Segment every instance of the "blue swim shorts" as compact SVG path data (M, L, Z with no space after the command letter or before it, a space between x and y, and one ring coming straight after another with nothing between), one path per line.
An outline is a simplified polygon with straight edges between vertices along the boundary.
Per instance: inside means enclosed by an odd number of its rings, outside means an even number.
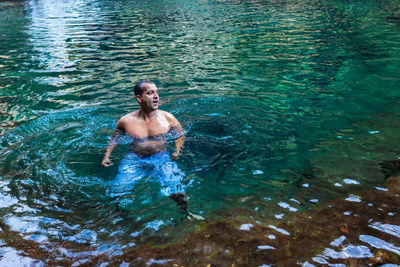
M157 181L161 187L161 193L166 196L170 196L172 194L185 191L182 182L184 174L177 166L176 162L172 161L168 153L169 152L162 152L146 157L140 157L132 152L129 152L122 161L119 167L119 171L115 179L112 184L112 187L110 191L112 197L121 197L128 194L131 194L135 184L144 178L153 181Z

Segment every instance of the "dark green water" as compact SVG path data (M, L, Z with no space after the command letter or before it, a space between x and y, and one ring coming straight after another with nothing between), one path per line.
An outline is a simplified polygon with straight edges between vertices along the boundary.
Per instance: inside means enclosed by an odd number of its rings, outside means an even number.
M47 244L60 244L66 241L103 246L114 253L146 241L148 237L157 236L160 243L179 239L194 228L192 223L176 231L178 225L185 223L184 216L170 199L160 195L158 183L140 183L132 192L133 204L120 211L107 192L117 172L118 164L126 153L127 145L121 145L114 154L114 167L103 169L100 164L108 139L118 118L139 107L132 95L134 82L143 79L153 80L160 90L161 108L175 114L187 131L187 141L178 165L185 173L186 193L191 196L191 210L207 218L218 218L220 212L238 208L256 211L261 218L284 221L287 216L363 188L371 188L384 181L378 164L384 160L400 159L399 117L400 113L400 5L398 1L188 1L184 0L116 1L31 1L22 2L0 2L0 177L0 219L26 238Z

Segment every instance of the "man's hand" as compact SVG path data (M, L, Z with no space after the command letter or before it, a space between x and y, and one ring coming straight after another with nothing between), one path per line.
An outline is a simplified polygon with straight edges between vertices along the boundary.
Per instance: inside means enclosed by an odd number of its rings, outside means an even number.
M102 160L101 165L104 167L108 167L112 165L113 165L113 164L109 158L107 157L106 157Z
M171 158L174 162L175 161L179 158L180 154L180 153L175 151L171 156Z

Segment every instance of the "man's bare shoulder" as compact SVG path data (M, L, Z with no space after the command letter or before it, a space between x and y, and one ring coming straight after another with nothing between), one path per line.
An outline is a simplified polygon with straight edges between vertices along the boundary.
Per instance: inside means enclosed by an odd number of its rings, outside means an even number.
M171 127L173 127L181 124L179 122L174 115L166 111L159 110L160 114L160 116L163 116L168 122Z
M135 111L128 113L121 117L117 123L117 127L123 129L124 129L126 124L130 124L133 123L138 120L138 112L140 111Z
M158 110L158 114L167 118L175 117L172 115L172 114L166 111L160 110Z
M131 112L127 114L126 114L120 118L120 121L137 120L139 116L138 117L139 110L137 110L132 112Z
M162 115L169 123L173 123L173 122L177 121L177 120L174 115L166 111L158 110L161 117Z

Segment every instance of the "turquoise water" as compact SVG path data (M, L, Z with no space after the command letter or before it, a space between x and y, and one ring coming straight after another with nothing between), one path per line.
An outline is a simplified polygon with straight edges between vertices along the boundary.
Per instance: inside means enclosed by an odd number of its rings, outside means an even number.
M106 169L100 166L105 147L118 119L138 106L132 94L134 83L142 79L150 79L156 83L160 91L161 109L174 113L187 131L186 145L177 165L186 173L183 183L190 198L190 210L207 218L220 218L222 212L238 209L253 210L261 218L278 220L363 188L371 188L384 181L379 162L400 158L399 118L400 114L400 6L398 1L173 1L33 1L0 3L0 159L1 172L0 218L6 224L29 240L58 244L69 241L96 245L113 244L115 251L147 242L162 243L179 240L195 226L187 222L172 201L159 193L159 183L139 183L132 192L133 203L120 210L107 193L127 148L127 144L119 146L114 155L114 166Z

